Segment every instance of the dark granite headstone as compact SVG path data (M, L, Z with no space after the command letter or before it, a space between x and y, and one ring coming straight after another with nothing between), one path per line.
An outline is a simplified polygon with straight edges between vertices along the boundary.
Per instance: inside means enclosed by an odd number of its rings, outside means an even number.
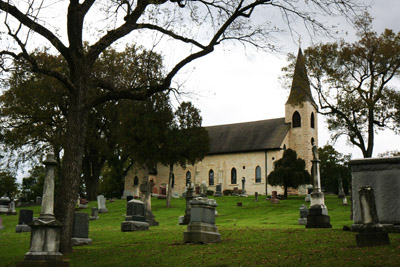
M145 206L143 202L142 201L132 200L131 201L127 203L127 208L126 221L136 221L145 222Z
M127 196L126 197L127 202L128 202L133 199L135 198L131 195L129 195Z
M33 210L23 209L21 209L19 215L19 219L18 224L20 225L24 224L26 225L31 223L33 219Z
M91 212L90 220L95 220L99 219L98 212L98 208L96 207L92 207Z
M88 238L89 234L89 214L85 213L78 213L78 212L74 214L73 234L73 237L86 238Z

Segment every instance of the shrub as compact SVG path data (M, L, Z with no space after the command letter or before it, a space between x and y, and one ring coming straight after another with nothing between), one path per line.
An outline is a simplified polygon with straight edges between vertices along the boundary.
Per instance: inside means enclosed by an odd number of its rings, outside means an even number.
M230 189L226 189L224 190L223 191L223 195L225 196L232 195L232 190Z

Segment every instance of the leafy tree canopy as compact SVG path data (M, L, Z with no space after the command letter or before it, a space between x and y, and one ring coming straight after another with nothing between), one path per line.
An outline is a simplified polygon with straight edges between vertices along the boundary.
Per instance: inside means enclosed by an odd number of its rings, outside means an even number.
M5 170L0 170L0 197L2 196L6 196L10 198L11 199L15 198L18 192L18 183L17 183L15 175L9 171Z

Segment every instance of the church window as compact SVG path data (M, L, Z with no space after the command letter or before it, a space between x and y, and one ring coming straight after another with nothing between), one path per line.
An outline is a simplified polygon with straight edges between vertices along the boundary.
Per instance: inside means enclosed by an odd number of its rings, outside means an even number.
M231 184L237 184L237 172L235 168L232 168L231 173Z
M285 152L287 148L286 149L286 144L284 144L283 149Z
M209 185L214 185L214 171L211 169L209 172Z
M301 127L301 117L299 113L300 112L295 111L292 118L292 123L293 128Z
M138 186L139 184L139 180L138 176L135 176L134 179L134 186Z
M190 178L191 180L191 172L189 171L187 171L186 176L186 184L184 185L188 185L189 181Z
M257 166L255 170L255 181L256 183L260 183L261 181L261 170L260 166Z
M315 128L315 121L314 114L312 111L311 116L311 123L310 121L311 125L311 128Z
M311 142L312 147L315 143L315 140L312 136L311 141Z

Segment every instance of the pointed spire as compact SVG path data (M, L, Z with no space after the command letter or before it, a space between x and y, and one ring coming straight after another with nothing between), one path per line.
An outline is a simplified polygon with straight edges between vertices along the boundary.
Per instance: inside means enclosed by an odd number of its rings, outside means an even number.
M305 64L305 60L301 48L299 48L298 54L295 67L290 94L286 104L292 104L296 105L306 101L308 101L315 104L311 92L310 86L306 69Z

